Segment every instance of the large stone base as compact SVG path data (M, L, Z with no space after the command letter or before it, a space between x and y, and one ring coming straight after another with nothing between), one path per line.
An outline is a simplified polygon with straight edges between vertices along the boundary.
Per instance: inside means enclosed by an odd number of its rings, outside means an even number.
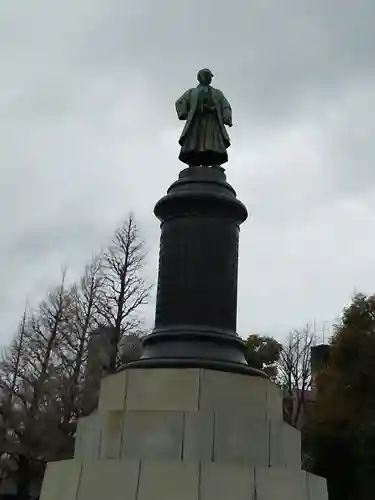
M71 460L48 464L40 500L102 500L107 497L113 500L256 500L328 500L325 480L301 470L300 433L282 421L282 398L277 387L267 379L203 369L135 369L109 376L102 381L98 412L80 420L77 431L75 457Z

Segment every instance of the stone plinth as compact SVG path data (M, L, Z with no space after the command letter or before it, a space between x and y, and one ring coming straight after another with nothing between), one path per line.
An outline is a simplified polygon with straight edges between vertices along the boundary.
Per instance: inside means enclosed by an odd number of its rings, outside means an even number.
M185 369L129 369L102 380L98 411L80 420L78 425L74 459L48 464L40 500L101 500L109 496L113 500L227 500L233 498L237 500L328 500L325 480L301 470L301 448L299 432L282 422L282 400L280 391L273 383L264 378L197 368Z

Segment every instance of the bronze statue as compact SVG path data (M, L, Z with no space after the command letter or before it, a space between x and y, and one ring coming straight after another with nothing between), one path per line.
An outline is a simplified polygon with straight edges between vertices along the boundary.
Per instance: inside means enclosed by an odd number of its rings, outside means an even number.
M209 69L201 69L197 76L199 84L196 88L192 88L185 92L176 102L177 115L180 120L187 120L179 140L181 147L179 159L190 166L219 166L228 161L227 149L230 145L230 140L225 126L232 127L232 113L230 105L221 91L210 86L213 75Z

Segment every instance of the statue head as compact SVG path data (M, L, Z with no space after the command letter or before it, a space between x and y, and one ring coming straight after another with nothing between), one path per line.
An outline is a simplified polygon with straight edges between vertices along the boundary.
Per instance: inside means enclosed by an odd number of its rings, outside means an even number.
M198 82L205 85L209 85L210 84L212 80L213 74L210 69L204 68L199 71L197 75Z

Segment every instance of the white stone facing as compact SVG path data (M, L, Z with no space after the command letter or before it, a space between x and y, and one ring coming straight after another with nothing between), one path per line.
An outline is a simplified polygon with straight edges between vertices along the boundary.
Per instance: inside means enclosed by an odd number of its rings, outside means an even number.
M301 435L299 431L293 427L283 422L274 421L270 421L270 467L278 467L293 468L299 470L301 469Z
M223 411L215 413L214 453L214 461L228 463L246 463L248 464L267 467L269 464L269 426L267 420L251 418L245 413L233 413L229 411Z
M77 460L72 460L50 463L47 467L40 500L104 500L108 497L112 500L226 500L233 498L237 500L328 500L326 482L322 478L300 471L277 468L255 468L237 464L221 464L209 462L191 463L159 460L147 461L111 459L107 460L87 460L83 464Z
M122 441L122 436L124 417L124 411L109 411L102 415L100 415L102 425L100 452L100 458L120 458Z
M200 394L199 409L205 411L226 411L230 410L234 413L240 411L257 418L265 419L267 410L267 385L269 382L263 378L211 370L202 370L200 385Z
M78 460L64 460L66 461L52 462L48 463L45 474L40 497L40 500L77 500L77 495L79 483L81 475L82 463Z
M200 500L255 500L255 492L254 469L246 466L217 464L209 463L203 463L201 469Z
M128 371L128 384L126 404L127 410L148 410L194 411L198 411L198 404L200 369L134 369Z
M267 381L266 386L267 395L267 399L266 418L269 420L283 421L283 397L281 389L272 381Z
M89 459L95 459L99 457L100 453L100 447L102 427L102 423L100 417L97 413L79 419L77 427L75 450L74 454L75 458L84 460Z
M255 468L255 482L256 500L309 500L308 496L306 472L287 469L275 468Z
M156 458L192 461L202 460L226 463L246 463L252 466L273 466L300 469L301 461L301 447L299 431L282 422L254 418L243 412L222 411L216 413L207 411L189 412L163 411L112 411L82 419L79 424L76 445L76 458L92 459L100 457L105 458L116 458L125 457L139 459L152 459Z
M217 410L230 407L245 411L255 417L266 418L272 420L282 420L282 397L281 392L275 384L263 378L203 369L135 369L108 376L102 380L99 401L99 412L129 410L160 410L197 411L198 409Z
M326 480L318 476L308 473L307 474L307 481L309 496L309 500L328 500L328 495L327 484Z
M130 411L125 413L123 427L121 456L125 458L150 459L167 459L179 461L182 456L183 430L184 416L183 412Z
M160 461L152 462L147 461L141 463L138 494L137 500L198 500L199 476L199 465L181 462L180 463L174 462L169 463Z
M140 464L138 461L124 460L98 460L96 461L88 461L84 463L82 470L82 475L76 500L136 500L138 484Z
M184 416L183 458L184 461L193 461L198 462L202 460L207 461L211 461L213 458L214 422L214 412L186 412Z
M125 409L126 392L127 388L128 371L125 370L115 374L104 377L101 382L99 398L99 413L110 411L124 411Z

